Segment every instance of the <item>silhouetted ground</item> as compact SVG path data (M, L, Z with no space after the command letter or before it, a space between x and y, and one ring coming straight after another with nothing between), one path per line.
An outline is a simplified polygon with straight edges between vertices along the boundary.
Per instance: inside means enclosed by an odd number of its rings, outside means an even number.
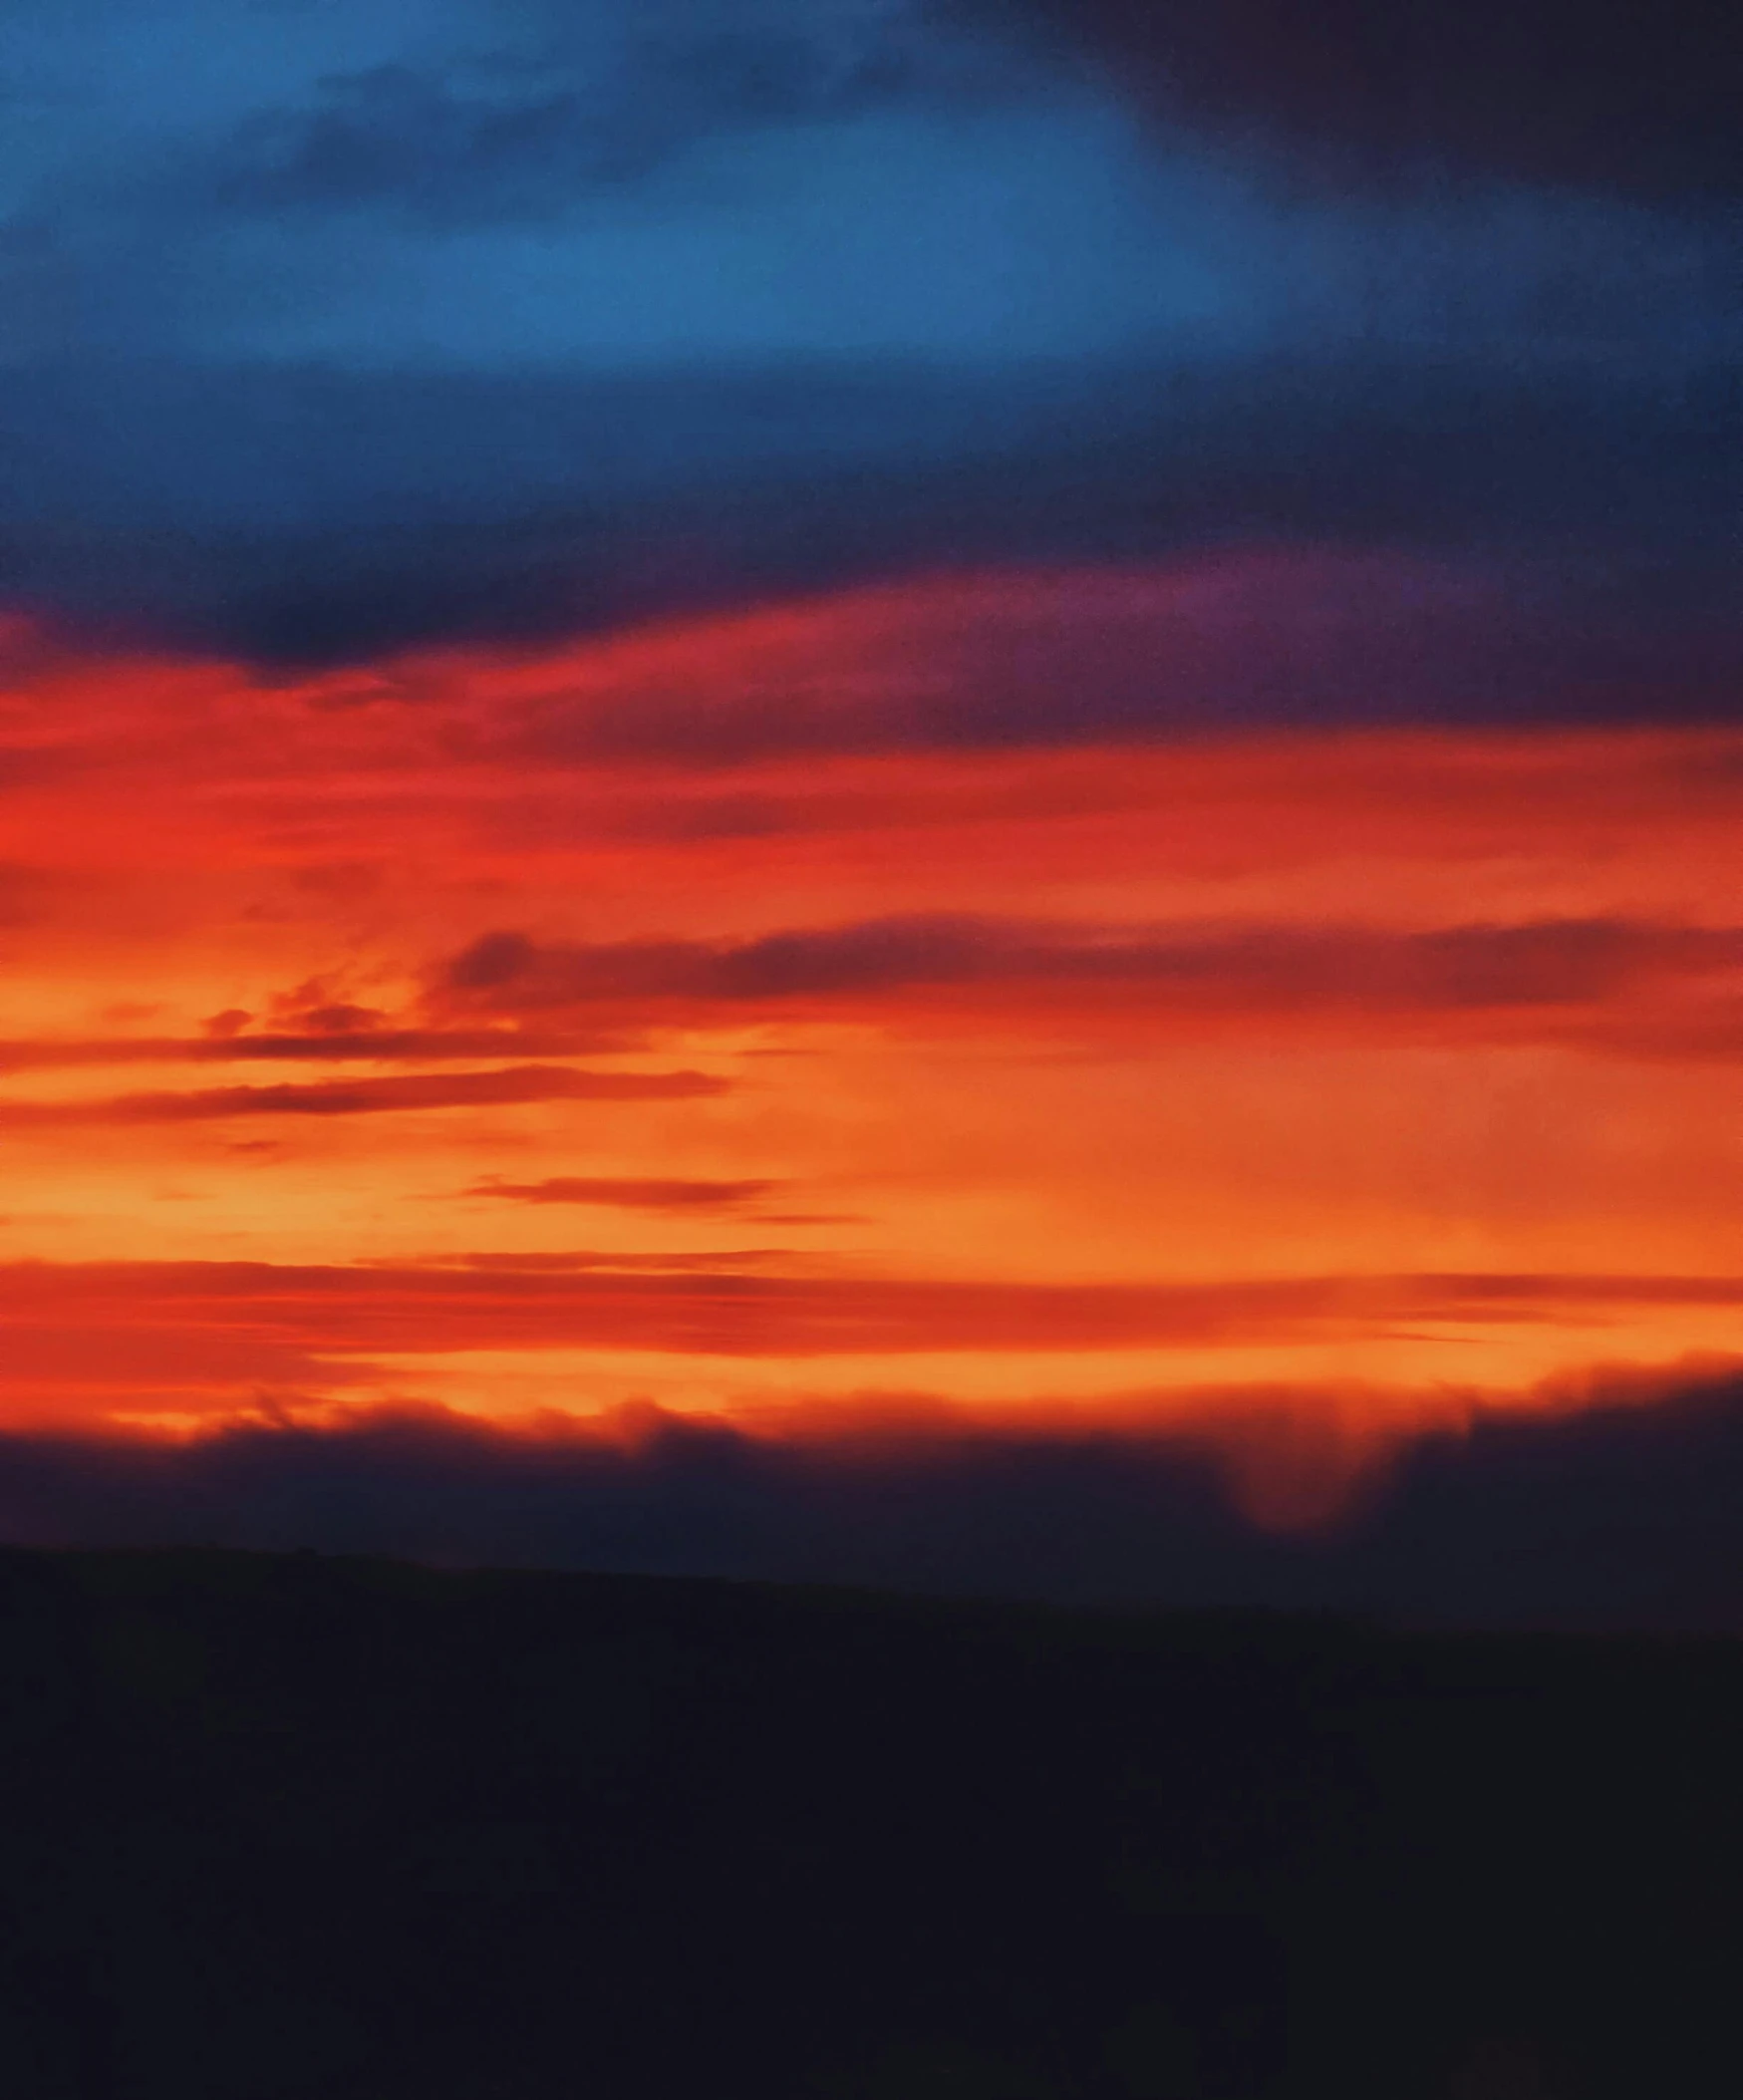
M1743 1643L1405 1633L1323 1619L1063 1611L641 1578L429 1571L382 1561L180 1551L0 1555L0 2092L9 2100L1185 2100L1185 2096L1333 2095L1339 2100L1699 2100L1743 2091L1739 2021Z

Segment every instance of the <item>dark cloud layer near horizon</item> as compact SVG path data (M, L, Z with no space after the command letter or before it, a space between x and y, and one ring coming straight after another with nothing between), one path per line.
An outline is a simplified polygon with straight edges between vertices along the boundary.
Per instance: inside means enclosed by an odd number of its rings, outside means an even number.
M180 1446L133 1446L14 1434L0 1439L0 1528L14 1545L206 1545L387 1554L453 1565L503 1565L888 1587L908 1591L1172 1607L1324 1610L1423 1624L1707 1632L1743 1630L1743 1587L1735 1552L1735 1507L1743 1486L1743 1392L1719 1382L1641 1406L1623 1399L1556 1419L1487 1418L1466 1434L1422 1441L1340 1525L1302 1534L1257 1530L1230 1510L1214 1458L1185 1441L1104 1434L929 1433L847 1456L647 1412L634 1442L516 1437L431 1410L367 1417L332 1432L263 1423Z

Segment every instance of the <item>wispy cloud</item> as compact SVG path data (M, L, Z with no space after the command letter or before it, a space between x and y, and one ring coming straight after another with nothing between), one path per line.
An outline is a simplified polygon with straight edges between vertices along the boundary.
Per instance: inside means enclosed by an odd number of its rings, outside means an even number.
M0 1040L0 1072L116 1066L138 1063L324 1062L449 1062L500 1056L547 1058L601 1053L622 1047L620 1040L598 1034L534 1032L511 1029L440 1030L390 1027L351 1032L291 1033L271 1030L195 1037L103 1037Z
M445 225L551 218L595 194L647 179L715 140L787 127L837 125L889 107L983 106L1036 91L1040 71L991 41L944 36L914 8L781 7L732 23L702 9L664 8L622 40L504 50L440 65L394 62L319 77L305 102L252 112L220 142L206 170L213 200L234 210L268 213L395 208ZM610 12L595 9L596 27L610 29Z
M465 1196L536 1205L576 1205L658 1211L728 1210L756 1201L787 1184L767 1179L712 1180L657 1178L613 1178L568 1176L547 1178L536 1182L483 1181L462 1192Z
M582 1071L555 1065L527 1065L445 1075L397 1075L349 1080L139 1093L93 1100L0 1102L0 1126L29 1127L163 1124L264 1116L340 1117L394 1112L569 1100L613 1101L691 1098L725 1091L726 1080L696 1071L638 1073Z

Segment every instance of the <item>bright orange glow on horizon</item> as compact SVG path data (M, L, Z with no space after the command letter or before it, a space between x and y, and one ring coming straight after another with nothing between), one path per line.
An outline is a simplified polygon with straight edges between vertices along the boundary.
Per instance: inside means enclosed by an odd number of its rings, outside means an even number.
M977 734L1013 681L1168 681L1154 623L1204 571L1185 576L939 579L543 650L425 652L361 671L268 679L235 666L85 654L16 625L0 697L0 1426L143 1435L415 1402L515 1422L570 1416L613 1434L640 1401L833 1447L1023 1425L1191 1432L1223 1450L1252 1512L1280 1523L1320 1512L1396 1441L1495 1407L1570 1407L1606 1378L1674 1382L1679 1366L1743 1360L1743 914L1736 909L1743 734L1719 730L1263 729L1188 708L1172 738L1065 734L1066 707L1021 740ZM1218 671L1239 684L1238 623Z

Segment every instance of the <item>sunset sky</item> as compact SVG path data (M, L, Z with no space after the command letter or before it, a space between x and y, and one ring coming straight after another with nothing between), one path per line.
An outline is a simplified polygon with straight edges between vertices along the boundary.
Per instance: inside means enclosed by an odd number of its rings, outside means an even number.
M1743 594L1737 586L1743 161L1719 14L1700 5L1132 6L1014 0L3 0L0 40L0 1514L15 1537L92 1527L290 1537L163 1483L205 1451L342 1452L386 1425L463 1437L481 1469L607 1453L622 1496L690 1417L734 1451L915 1476L931 1451L1186 1453L1265 1537L1335 1527L1427 1438L1450 1451L1491 1423L1678 1410L1743 1371ZM675 1564L705 1566L734 1478L725 1461L659 1520ZM169 1499L81 1519L67 1479L137 1462Z

